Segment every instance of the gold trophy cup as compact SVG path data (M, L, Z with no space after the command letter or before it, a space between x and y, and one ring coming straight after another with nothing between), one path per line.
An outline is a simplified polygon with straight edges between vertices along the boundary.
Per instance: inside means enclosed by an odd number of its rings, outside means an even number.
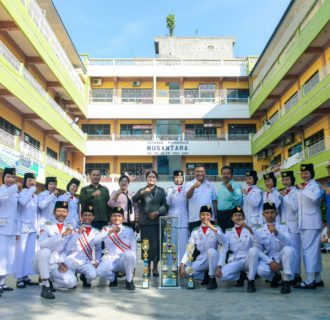
M189 259L188 276L188 281L187 288L189 289L193 289L195 288L193 280L193 270L192 266L193 260L193 254L195 249L195 245L192 243L188 243L186 249L187 247L188 261Z
M143 278L142 287L143 289L147 289L149 288L149 284L148 273L149 273L148 266L148 258L149 244L149 240L147 239L143 239L142 242L141 248L143 252L144 265L143 274Z

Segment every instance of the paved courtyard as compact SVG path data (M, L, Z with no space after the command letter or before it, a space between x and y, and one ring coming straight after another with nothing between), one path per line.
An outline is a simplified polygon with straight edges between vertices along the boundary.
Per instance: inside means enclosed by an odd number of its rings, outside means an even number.
M3 294L0 300L0 319L24 319L28 320L33 319L55 319L59 320L72 319L152 319L277 319L286 318L291 319L330 319L330 254L323 254L323 278L327 287L304 291L295 288L290 295L281 295L278 289L271 289L267 283L260 279L257 280L257 293L248 295L245 288L234 288L233 283L221 284L215 291L209 291L197 284L195 291L185 289L186 282L183 282L183 289L175 290L158 290L158 280L151 277L152 287L146 290L141 288L142 263L139 264L135 281L137 288L135 292L130 292L125 289L125 283L123 279L119 279L119 286L111 289L107 286L101 286L97 280L91 289L83 289L80 282L76 290L66 291L57 291L55 300L45 300L40 298L40 287L34 287L23 289L17 289L13 292ZM14 281L12 277L8 283L14 286Z

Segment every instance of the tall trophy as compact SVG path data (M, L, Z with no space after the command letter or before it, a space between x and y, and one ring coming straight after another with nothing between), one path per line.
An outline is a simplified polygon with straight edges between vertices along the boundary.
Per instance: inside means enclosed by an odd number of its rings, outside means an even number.
M187 288L189 289L193 289L195 288L193 280L193 270L192 266L193 260L193 254L195 249L195 245L192 243L188 243L186 248L187 248L188 259L189 263L188 272L188 281Z
M180 288L178 268L177 254L178 242L178 230L179 222L177 217L160 217L160 249L161 265L160 272L161 270L160 279L160 289Z
M143 259L144 263L143 276L142 288L144 289L148 289L149 287L149 282L148 275L149 271L148 266L148 260L149 244L149 240L147 239L143 239L142 242L141 248L143 252Z

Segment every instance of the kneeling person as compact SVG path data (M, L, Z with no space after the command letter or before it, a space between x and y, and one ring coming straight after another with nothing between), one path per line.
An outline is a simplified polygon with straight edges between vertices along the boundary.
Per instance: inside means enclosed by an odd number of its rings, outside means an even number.
M294 263L294 250L291 244L290 234L288 228L285 224L276 222L276 218L277 214L275 204L272 202L267 202L263 204L263 213L266 223L255 231L255 236L261 251L260 255L261 259L258 264L257 273L259 276L271 281L271 287L278 287L281 276L280 271L283 270L283 285L280 293L286 294L291 292L290 281L293 277Z
M36 255L34 262L35 271L40 275L42 287L41 297L48 299L55 299L54 293L53 280L56 288L69 289L75 287L77 282L74 272L68 269L64 262L67 254L66 250L66 246L71 237L73 227L64 222L68 215L68 203L63 201L56 201L54 210L55 222L46 222L44 226L41 227L39 241L40 249Z
M188 242L194 244L196 249L199 254L196 259L192 264L193 274L194 279L203 279L204 273L208 271L208 274L210 278L207 288L209 290L218 288L215 277L216 268L220 260L220 265L224 264L225 257L224 253L227 249L222 249L219 255L218 245L227 246L227 242L223 233L219 226L211 224L212 210L210 206L202 206L200 210L200 215L201 225L193 229ZM186 275L187 271L188 254L186 250L181 262L181 276L183 277Z
M82 211L81 215L82 225L78 228L74 229L74 233L71 238L67 246L67 250L69 253L64 262L69 268L71 270L76 273L80 273L80 279L83 283L84 288L91 288L91 281L97 278L96 268L101 258L102 251L101 244L95 244L95 237L99 232L99 230L91 226L94 219L94 208L93 204L86 204ZM96 255L94 260L93 251Z
M227 229L225 235L227 239L228 243L227 249L231 251L232 253L228 263L222 267L220 261L215 275L222 280L220 281L237 280L240 278L240 272L248 271L248 281L247 292L255 292L255 277L256 275L259 257L259 251L255 244L255 240L253 231L244 221L244 213L241 207L236 207L231 217L232 222L236 225L233 228Z
M95 243L100 243L104 241L106 252L103 256L100 264L97 269L97 275L100 277L110 281L109 287L117 286L116 272L126 272L126 288L129 290L135 290L135 286L133 282L133 275L136 264L136 239L135 234L132 228L123 225L124 215L124 210L120 207L115 207L112 209L111 220L111 225L103 228L95 238Z

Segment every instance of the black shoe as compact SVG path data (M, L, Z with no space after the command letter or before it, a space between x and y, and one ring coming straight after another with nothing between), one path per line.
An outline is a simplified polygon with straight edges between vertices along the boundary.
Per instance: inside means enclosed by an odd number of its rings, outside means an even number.
M283 281L283 284L281 290L281 294L287 294L291 292L291 288L290 283L289 281Z
M115 281L113 281L109 283L109 287L116 287L118 285L118 281L116 276L114 280Z
M314 290L316 289L316 285L315 281L311 282L313 283L307 284L304 282L303 282L298 285L294 286L294 288L303 289L314 289Z
M243 287L244 285L244 280L246 280L247 279L246 274L245 272L240 272L240 276L238 280L236 282L235 287Z
M53 294L51 289L50 287L42 286L41 297L45 299L55 299L55 295Z
M318 282L315 282L316 287L324 287L325 286L323 280L322 280Z
M1 286L0 287L0 294L4 293L4 292Z
M130 282L126 281L126 289L129 290L135 290L135 286L133 282L133 280Z
M209 284L207 286L207 290L212 290L217 288L217 283L215 278L210 278Z
M10 287L5 284L1 286L2 290L5 291L10 292L8 291L13 291L14 289Z
M248 280L247 288L247 292L251 292L250 293L256 292L255 281L253 280Z
M30 286L36 286L40 284L37 282L33 282L29 277L27 280L23 280L24 284Z
M22 289L26 288L26 286L23 280L19 281L17 281L16 286L18 288Z
M51 292L54 292L52 293L56 292L56 290L53 285L52 281L49 279L49 281L50 287L49 287Z
M210 275L209 277L208 271L204 273L204 278L202 282L201 281L201 285L208 285L210 280Z
M280 286L281 276L281 274L280 273L276 273L273 278L270 285L272 289L273 288L276 288Z
M84 274L81 274L80 277L79 277L83 284L83 288L91 288L91 284L87 282L87 280Z
M159 272L157 271L155 272L153 272L153 277L157 277L155 278L159 277Z

